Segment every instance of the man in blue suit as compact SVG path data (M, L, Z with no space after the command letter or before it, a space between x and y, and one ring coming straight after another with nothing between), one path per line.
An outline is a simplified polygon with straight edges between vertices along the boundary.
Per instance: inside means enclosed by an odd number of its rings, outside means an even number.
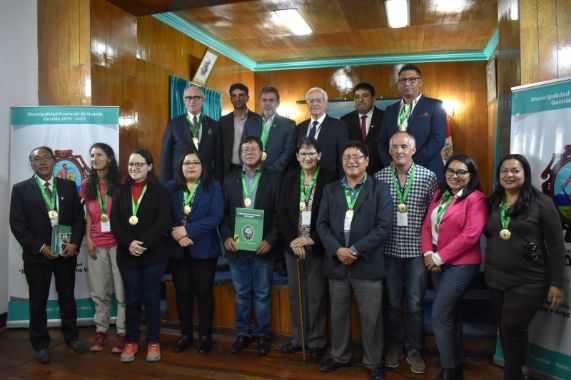
M245 125L242 137L242 142L247 137L253 136L261 139L263 145L262 162L263 168L277 172L284 172L293 156L294 148L295 121L278 115L276 111L280 103L280 98L278 89L272 86L268 86L261 89L260 102L263 109L263 113L247 119Z
M446 135L446 115L441 100L426 97L419 92L423 83L420 69L413 64L406 64L399 71L399 77L397 85L402 96L402 100L387 107L384 114L377 146L383 167L389 166L392 160L389 150L389 144L391 136L399 131L405 131L414 137L416 141L416 153L413 157L414 162L429 169L435 173L439 182L443 180L443 161L440 153L445 143Z

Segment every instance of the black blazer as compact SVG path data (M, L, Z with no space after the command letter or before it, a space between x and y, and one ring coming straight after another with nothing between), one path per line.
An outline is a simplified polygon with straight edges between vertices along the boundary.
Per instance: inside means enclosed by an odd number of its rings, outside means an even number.
M47 207L33 176L32 178L13 185L10 208L10 227L15 237L23 249L23 260L28 263L47 264L51 262L39 252L44 244L51 245L51 237L52 229ZM71 243L75 244L79 250L85 231L84 210L80 202L75 182L55 177L55 184L57 191L59 221L60 225L72 226Z
M264 170L259 181L253 209L264 209L264 223L263 240L267 241L272 247L272 250L264 256L270 258L277 253L275 249L279 239L276 223L276 216L278 208L280 180L280 174ZM229 175L223 186L224 200L224 218L220 230L222 242L233 237L235 224L235 212L236 208L244 208L244 203L241 178L241 171L233 171ZM230 259L235 258L235 253L227 251L224 254Z
M283 239L288 252L293 255L293 253L289 245L295 239L299 236L298 232L300 192L300 174L301 168L289 171L283 179L282 183L277 222L278 229ZM324 187L336 179L336 175L328 170L321 169L315 185L314 199L312 205L312 210L310 228L310 236L315 243L312 247L312 253L323 254L324 250L318 235L316 227L317 220Z
M340 177L343 175L342 158L343 151L349 139L348 127L343 121L327 116L326 116L321 126L317 140L322 153L320 162L320 166L324 169L334 172ZM296 129L296 147L306 135L311 118L299 124ZM294 156L291 167L295 167L297 163Z
M340 180L325 186L317 223L317 229L325 250L324 272L329 278L344 279L349 273L352 278L378 280L385 276L383 245L391 231L393 218L393 204L388 185L369 176L362 189L355 205L348 245L345 243L344 224L345 213L347 209L344 189ZM350 247L354 245L358 253L358 258L353 264L346 266L337 258L336 252L341 247Z
M231 170L231 163L232 153L234 142L234 111L221 117L220 121L221 131L221 160L222 180L227 177ZM252 118L261 116L260 115L248 109L246 122ZM245 124L244 127L245 130Z
M377 148L377 140L381 125L384 112L376 107L373 107L373 112L369 132L366 137L365 142L369 150L369 164L367 170L368 173L372 175L382 168L380 157ZM354 140L363 141L361 131L361 122L359 113L356 110L341 117L341 120L345 122L348 126L349 140Z
M131 183L124 183L114 193L110 219L112 232L118 244L117 253L117 260L120 267L131 269L140 266L147 266L168 263L170 248L168 243L170 239L169 232L171 224L171 204L169 194L165 187L157 183L149 185L139 207L137 214L139 220L137 225L130 225L128 221L132 214L132 206ZM134 256L129 253L129 246L133 240L142 241L147 250L140 256Z
M198 152L202 159L203 163L208 163L214 176L219 179L223 173L219 163L220 151L220 128L218 123L204 114L202 121L201 134L198 150L192 141L192 137L187 119L186 120L186 113L168 121L163 137L160 159L160 179L161 183L165 184L169 181L177 178L178 163L182 156L186 152Z

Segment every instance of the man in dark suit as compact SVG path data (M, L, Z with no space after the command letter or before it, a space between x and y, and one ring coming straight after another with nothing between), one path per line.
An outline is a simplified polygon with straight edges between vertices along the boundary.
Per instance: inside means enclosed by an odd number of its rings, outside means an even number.
M202 113L202 106L205 101L204 94L201 88L191 85L184 90L184 101L187 112L170 120L167 124L163 137L160 159L160 177L161 183L165 184L176 177L177 164L180 160L183 153L188 152L197 152L201 157L204 164L209 165L216 178L220 179L222 175L222 169L219 162L220 152L220 128L218 123Z
M249 91L247 86L241 83L235 83L231 85L229 90L231 102L235 110L225 115L220 119L222 142L222 161L221 165L223 178L227 177L230 172L234 169L241 170L242 166L240 159L239 149L246 121L255 117L260 115L248 109L247 104L249 97Z
M416 153L413 158L414 162L425 167L435 173L439 182L443 181L443 161L440 153L445 143L446 135L446 114L441 100L426 97L419 92L423 83L420 69L413 64L406 64L400 69L397 84L402 96L402 100L387 107L384 114L380 132L378 138L378 150L382 163L382 167L389 166L392 160L389 151L389 144L391 136L398 131L405 131L414 137L416 141Z
M383 115L383 111L374 106L376 92L373 86L365 82L361 82L355 86L353 90L354 102L356 110L341 117L341 120L348 124L349 140L363 141L367 144L370 154L367 172L372 175L381 169L381 163L377 148L377 138L379 133Z
M359 309L362 335L363 353L363 365L370 370L370 378L375 380L384 379L382 359L383 342L382 305L384 266L383 244L390 234L392 223L393 206L389 188L387 184L367 175L366 170L369 160L368 148L363 142L353 141L347 144L342 156L344 176L341 180L325 186L317 223L317 229L325 250L324 271L328 278L331 304L331 358L322 361L320 368L322 372L329 372L350 364L352 356L351 343L351 313L352 293L354 293Z
M264 150L262 154L262 166L267 169L277 172L284 172L292 159L294 150L294 142L295 124L293 120L278 115L276 111L280 103L279 89L269 86L261 89L260 101L264 113L260 116L251 117L246 121L242 139L251 136L259 137L262 142Z
M280 182L280 175L261 168L262 144L259 138L250 136L241 145L241 158L243 162L243 170L230 173L223 186L225 215L221 226L220 233L229 263L235 294L235 311L237 338L231 349L231 353L238 353L248 346L254 336L257 340L257 350L260 355L269 353L271 340L270 326L271 318L271 291L273 268L273 259L277 251L275 247L278 241L278 231L274 220L277 212ZM262 240L255 252L238 250L234 239L236 208L252 208L264 211ZM252 305L258 323L255 329L251 323Z
M342 121L328 116L325 111L328 104L328 99L327 94L323 89L315 87L308 90L305 97L311 117L298 125L296 129L296 146L305 137L313 137L318 141L322 154L320 164L322 168L333 172L340 176L344 175L341 163L341 156L345 145L349 138L347 125ZM297 165L297 161L293 160L292 165Z
M28 285L29 292L30 338L36 359L41 363L49 363L51 354L49 350L50 338L47 327L47 316L46 309L52 274L54 275L59 304L63 334L65 342L69 348L78 353L84 353L87 349L78 339L76 303L74 296L76 256L85 232L84 212L74 182L54 177L55 158L52 150L48 147L43 146L32 150L29 156L31 166L35 173L34 177L13 185L10 209L10 222L11 230L23 249L24 272ZM52 228L57 225L72 227L70 242L58 257L52 254L56 249L52 245Z

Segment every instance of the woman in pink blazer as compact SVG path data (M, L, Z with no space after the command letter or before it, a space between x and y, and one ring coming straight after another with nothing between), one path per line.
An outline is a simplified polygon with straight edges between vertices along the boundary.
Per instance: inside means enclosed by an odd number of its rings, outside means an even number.
M462 326L458 316L460 301L477 273L481 262L480 237L487 219L487 207L484 195L481 191L477 166L472 158L464 154L455 154L449 158L445 166L445 182L440 187L429 207L422 229L421 246L427 269L430 270L435 291L435 296L432 309L432 316L435 339L440 356L441 370L436 379L441 380L450 380L463 379L462 371L464 358L462 344Z

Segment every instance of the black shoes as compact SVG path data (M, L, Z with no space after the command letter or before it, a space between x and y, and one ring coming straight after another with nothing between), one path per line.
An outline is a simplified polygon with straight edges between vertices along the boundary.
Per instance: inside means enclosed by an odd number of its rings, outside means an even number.
M332 372L342 367L348 367L350 366L350 362L346 363L340 363L333 360L333 359L329 358L321 362L320 366L320 370L323 372Z
M443 368L438 374L436 378L436 380L463 380L463 369L461 368Z
M206 336L201 336L200 339L197 350L199 354L205 355L209 353L212 350L213 346L213 342L211 338Z
M40 349L35 351L35 356L36 360L40 363L45 364L49 363L51 359L51 355L49 349L45 348Z
M288 342L280 347L280 350L282 353L289 354L301 351L303 349L299 346L296 346L294 345L290 342Z
M261 336L257 337L257 351L259 355L265 355L269 353L271 345L271 338L270 334L265 336Z
M379 367L372 367L374 368L370 368L370 380L385 380L383 368Z
M240 352L250 344L252 340L251 337L244 335L238 335L237 339L236 339L231 348L231 353L238 353Z
M174 353L179 353L183 351L190 346L192 342L192 338L186 334L182 334L173 348Z
M84 345L78 340L75 340L71 342L66 345L72 350L77 353L83 353L87 352L87 347Z
M310 360L317 361L321 360L324 354L324 348L309 348L309 356Z

